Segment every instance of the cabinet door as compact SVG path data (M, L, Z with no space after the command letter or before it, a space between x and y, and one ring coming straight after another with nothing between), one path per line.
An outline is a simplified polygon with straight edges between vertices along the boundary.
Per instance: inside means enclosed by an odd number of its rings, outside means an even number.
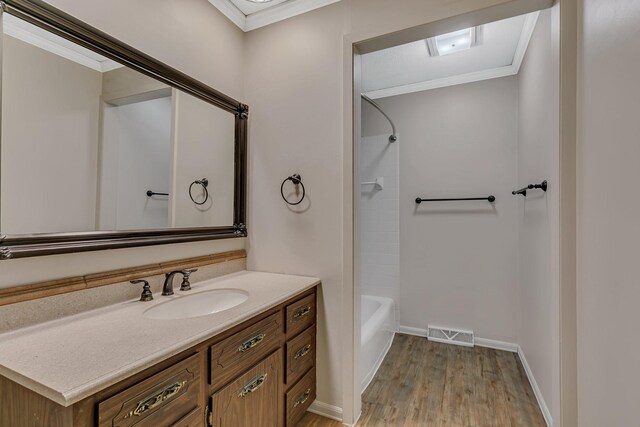
M240 426L263 427L277 427L280 419L280 403L282 376L282 350L278 350L224 388L217 392L211 397L212 419L212 425L216 427L236 427Z

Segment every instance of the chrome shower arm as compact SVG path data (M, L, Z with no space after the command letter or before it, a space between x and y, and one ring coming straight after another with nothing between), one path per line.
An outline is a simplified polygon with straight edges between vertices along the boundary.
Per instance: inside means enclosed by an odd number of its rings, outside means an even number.
M382 114L384 115L391 125L392 129L392 133L389 138L390 143L391 142L396 142L397 140L397 134L395 125L392 120L382 109L377 103L367 96L363 94L361 94L362 99L369 103L371 105L375 108Z

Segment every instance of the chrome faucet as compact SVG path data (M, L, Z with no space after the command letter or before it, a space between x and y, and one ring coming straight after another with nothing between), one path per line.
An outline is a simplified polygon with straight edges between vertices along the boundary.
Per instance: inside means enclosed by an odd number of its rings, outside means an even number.
M173 279L176 274L183 274L183 280L180 289L182 291L187 291L191 289L191 287L189 279L191 274L197 271L197 269L189 269L185 270L181 270L173 271L169 273L165 274L165 279L163 287L162 295L165 296L174 295L173 286Z

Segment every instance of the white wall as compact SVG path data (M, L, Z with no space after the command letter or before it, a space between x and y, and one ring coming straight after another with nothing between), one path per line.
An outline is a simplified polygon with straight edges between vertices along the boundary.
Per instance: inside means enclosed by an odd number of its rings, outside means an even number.
M105 1L50 0L49 3L101 30L241 101L243 100L243 75L239 70L244 70L244 33L205 0L184 0L177 4L173 0ZM37 281L90 273L223 251L244 248L246 239L227 240L94 252L1 261L0 288Z
M519 188L547 180L549 185L547 193L537 190L528 191L527 197L518 196L519 276L518 342L525 356L553 420L559 425L560 416L559 387L559 125L559 73L558 6L541 12L518 77L519 92L518 181Z
M474 330L477 337L517 343L517 242L516 227L517 201L510 193L517 182L517 117L518 89L516 76L386 98L376 100L394 120L402 139L399 143L400 161L400 326L426 329L428 324ZM364 135L388 128L388 122L376 116L377 112L365 104L363 116ZM479 197L493 195L498 199L493 205L485 201L415 203L415 198ZM374 129L367 129L367 124L374 124Z
M170 96L156 99L116 106L105 104L103 110L100 180L100 200L98 230L112 230L166 228L169 224L169 198L164 196L147 197L147 190L169 194L170 182L172 112L172 101Z
M359 178L361 182L373 181L380 176L384 181L383 190L378 189L373 185L360 185L360 200L361 294L392 298L396 303L397 313L400 294L399 282L400 270L399 199L399 147L401 142L389 143L389 133L361 138L360 147L360 169Z
M99 115L99 103L102 75L96 71L9 36L4 36L2 68L2 128L0 193L2 197L0 232L7 234L84 231L95 230ZM56 74L56 84L51 84L51 73Z
M578 228L578 401L580 427L618 426L629 427L639 425L638 385L640 381L640 341L638 337L640 289L638 274L640 231L640 200L637 196L640 173L639 161L640 157L640 40L639 36L640 2L633 0L582 0L582 27L580 33L579 83Z

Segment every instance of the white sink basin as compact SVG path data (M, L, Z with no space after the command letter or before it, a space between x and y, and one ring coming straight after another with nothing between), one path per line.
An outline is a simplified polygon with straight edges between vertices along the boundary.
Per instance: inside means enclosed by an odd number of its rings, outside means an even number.
M143 314L146 318L162 320L185 319L208 315L230 309L242 303L248 299L249 295L246 291L235 289L217 289L184 295L153 307L145 311Z

